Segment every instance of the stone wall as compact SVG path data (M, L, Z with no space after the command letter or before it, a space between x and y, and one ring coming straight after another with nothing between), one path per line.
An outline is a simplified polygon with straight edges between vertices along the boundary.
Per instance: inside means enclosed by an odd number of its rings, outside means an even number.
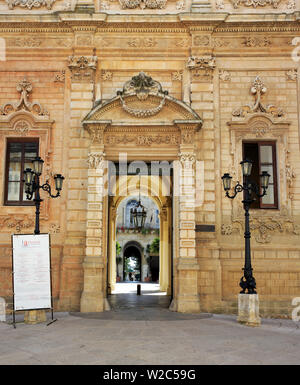
M19 100L20 94L15 87L25 78L31 82L33 88L29 100L38 100L49 112L49 125L45 128L33 111L38 123L22 130L2 111L0 117L0 181L4 187L6 137L39 137L47 175L61 172L66 178L61 198L54 200L45 199L42 205L41 232L51 232L53 276L53 292L56 310L79 310L84 284L88 287L83 266L88 269L87 276L103 274L100 286L105 292L107 247L107 229L106 225L107 201L97 201L97 170L89 155L91 151L103 151L104 143L93 132L82 127L82 121L98 100L107 101L133 76L143 71L159 82L171 97L186 103L203 119L203 125L192 140L182 134L178 153L188 149L198 161L194 180L191 185L196 184L196 210L190 212L177 202L181 221L192 228L173 229L177 241L174 269L181 272L174 280L175 295L195 283L202 311L235 312L243 263L243 223L240 198L233 202L225 198L220 179L224 172L231 172L235 182L241 178L239 167L242 140L273 140L277 141L279 190L279 210L252 210L252 249L254 273L264 315L290 315L292 297L300 296L300 216L299 93L300 89L299 64L294 55L300 33L297 3L281 1L277 9L268 3L258 8L244 6L242 1L235 9L230 1L194 2L184 4L194 12L180 15L175 2L168 2L172 15L162 18L163 8L147 16L137 9L130 25L127 15L116 15L118 3L112 2L109 13L53 13L47 9L47 19L39 16L39 9L25 9L26 18L14 9L0 16L0 28L7 44L6 61L1 62L0 85L0 105ZM11 259L10 234L32 232L34 207L4 207L2 187L0 207L0 296L11 298ZM244 117L232 115L237 108L256 102L250 88L257 76L263 81L267 89L261 100L264 105L273 105L284 110L284 116L252 111ZM170 154L168 144L151 144L143 150L148 160L160 154ZM145 135L149 135L149 127L138 122ZM100 261L90 260L96 254ZM201 10L210 11L209 18ZM182 256L190 261L179 261ZM282 20L277 22L279 12ZM288 8L289 16L283 13Z

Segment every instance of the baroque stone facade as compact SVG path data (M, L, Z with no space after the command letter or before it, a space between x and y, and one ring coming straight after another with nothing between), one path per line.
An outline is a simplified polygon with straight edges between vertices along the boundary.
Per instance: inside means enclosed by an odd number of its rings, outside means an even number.
M11 233L32 233L34 226L34 207L5 205L6 157L7 142L12 138L39 139L39 154L45 161L44 179L61 172L66 178L61 198L57 200L44 199L41 209L41 231L51 233L54 305L56 310L104 311L107 307L106 288L114 286L116 271L114 249L117 210L122 201L123 179L118 177L111 185L118 192L111 198L106 193L108 165L118 161L123 155L129 163L136 160L174 162L170 196L165 195L158 178L144 180L143 191L153 194L160 216L161 253L164 257L163 281L166 289L173 294L172 310L183 312L210 311L236 313L240 279L244 262L243 227L243 213L241 200L228 201L222 189L221 176L229 171L235 182L241 179L240 162L243 156L243 143L273 142L276 147L278 209L251 209L252 248L253 264L262 315L290 316L292 299L300 295L300 154L300 120L299 116L300 68L300 0L234 0L76 1L68 3L58 0L8 0L0 4L1 53L0 86L0 177L1 181L0 240L0 295L11 303ZM181 175L185 184L178 189L176 179Z

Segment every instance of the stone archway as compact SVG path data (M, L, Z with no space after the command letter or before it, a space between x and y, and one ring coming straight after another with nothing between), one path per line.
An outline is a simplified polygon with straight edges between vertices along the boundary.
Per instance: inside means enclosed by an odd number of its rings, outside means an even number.
M86 239L86 256L83 264L84 272L84 286L81 298L81 312L100 312L107 308L106 294L108 246L108 229L111 225L111 213L108 209L109 203L106 188L108 161L118 161L120 154L126 154L126 161L141 160L145 161L174 162L174 192L171 205L162 205L161 215L165 218L165 230L173 222L172 258L173 262L174 294L171 309L180 312L200 312L200 304L197 283L199 266L196 258L195 227L195 133L201 128L202 120L186 103L173 98L163 91L159 83L142 73L127 82L117 96L108 101L96 105L83 121L82 124L90 139L88 182L88 197ZM171 233L167 236L171 239Z
M124 260L123 264L125 265L126 263L126 259L131 258L133 255L138 261L139 277L135 277L137 281L141 281L141 277L142 273L141 269L142 261L142 257L143 251L140 244L138 242L134 241L130 241L124 246L123 255ZM123 276L123 281L124 280L126 280L126 276ZM124 275L125 268L124 270L123 268L123 275Z

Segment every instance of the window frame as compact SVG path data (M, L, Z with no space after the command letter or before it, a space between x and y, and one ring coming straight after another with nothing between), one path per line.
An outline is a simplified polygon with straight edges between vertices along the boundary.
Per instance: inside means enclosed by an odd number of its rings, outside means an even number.
M9 179L8 181L9 173L9 153L10 155L9 146L10 143L23 143L21 144L30 143L37 143L37 156L39 156L39 138L35 137L22 138L14 137L9 137L6 141L6 147L5 168L4 191L4 206L33 206L34 202L32 201L20 200L23 195L23 188L24 184L22 175L20 175L20 189L19 200L17 201L8 200L8 187ZM25 146L22 146L21 161L21 173L24 167Z
M263 146L271 146L272 148L272 159L273 175L274 197L274 204L266 204L262 203L262 198L259 198L259 205L258 209L272 209L277 210L279 209L278 192L278 186L277 163L277 141L266 141L248 140L244 140L242 141L243 159L245 155L245 149L244 145L248 143L257 144L258 148L258 160L259 174L261 174L261 167L265 165L271 165L269 164L262 164L260 158L260 147ZM260 179L259 182L260 184ZM261 191L261 186L260 189Z

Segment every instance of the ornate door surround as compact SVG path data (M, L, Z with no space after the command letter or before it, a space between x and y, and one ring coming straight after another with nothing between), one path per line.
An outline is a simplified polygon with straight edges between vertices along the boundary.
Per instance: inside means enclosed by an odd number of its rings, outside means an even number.
M173 244L174 278L174 297L170 308L175 311L184 312L200 312L200 304L197 286L197 278L199 267L196 259L195 224L195 135L202 125L202 119L185 103L173 98L163 91L160 83L141 73L125 83L123 90L118 92L116 97L95 106L82 122L83 129L90 135L88 182L88 196L86 234L86 252L83 265L84 273L84 287L81 299L81 312L100 312L108 308L106 297L106 277L108 230L109 220L108 216L107 171L109 161L125 160L130 162L136 160L148 162L155 161L174 162L174 196L173 200L174 234Z

